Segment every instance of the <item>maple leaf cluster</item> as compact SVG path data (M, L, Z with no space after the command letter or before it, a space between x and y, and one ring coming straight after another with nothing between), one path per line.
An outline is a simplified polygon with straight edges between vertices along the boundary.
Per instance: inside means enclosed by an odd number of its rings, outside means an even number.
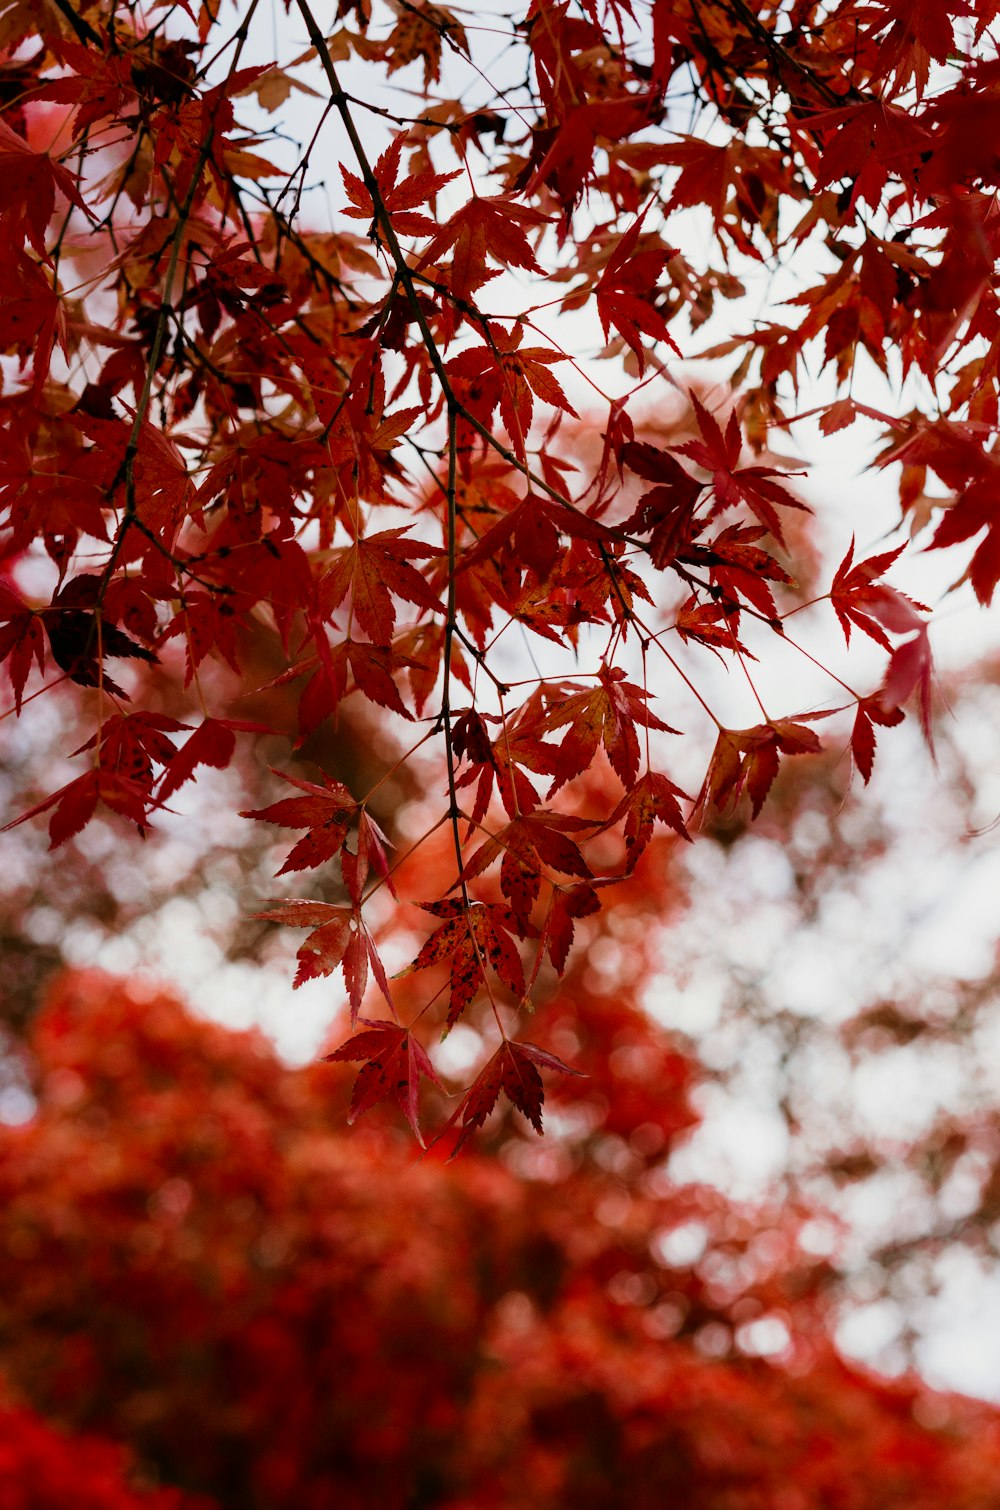
M808 511L767 437L792 426L801 373L814 357L838 389L819 421L827 435L873 415L886 434L879 464L900 464L902 509L939 549L975 540L966 575L984 603L1000 578L995 479L1000 325L991 272L999 249L995 3L895 4L657 4L639 23L622 0L534 0L510 31L525 82L490 81L490 32L436 4L393 5L390 30L372 24L368 4L341 5L329 36L305 0L289 5L308 49L248 66L257 3L233 26L211 5L15 3L0 15L0 351L0 654L17 714L58 686L86 725L68 781L24 799L11 823L47 814L54 846L106 811L144 835L199 771L227 768L241 740L267 738L277 774L296 790L245 815L299 833L277 874L310 872L323 897L279 898L260 917L312 930L299 950L296 984L340 974L356 1032L332 1059L361 1064L352 1113L395 1100L418 1133L418 1083L437 1084L426 1030L487 1014L496 1045L444 1126L458 1147L507 1099L540 1131L544 1080L575 1067L521 1035L521 1020L565 969L575 936L642 864L655 835L686 843L711 813L745 803L758 814L784 761L820 750L819 713L849 713L842 737L864 782L872 775L877 730L897 724L913 699L930 734L931 658L925 611L884 580L899 551L849 554L812 610L862 632L885 657L882 673L830 667L820 709L770 708L754 671L775 647L818 660L796 636ZM821 271L780 312L705 352L693 340L720 300L739 298L744 267L778 268L808 245ZM370 786L297 766L362 706L373 709L392 753ZM934 407L895 416L859 404L850 389L857 363L920 380ZM410 117L343 88L343 64L407 80L421 107ZM424 792L422 832L379 821L378 791L404 765ZM695 389L680 356L739 353L731 389ZM307 192L321 163L340 163L330 225ZM755 711L723 701L716 662L744 673ZM673 427L657 422L651 401L679 389L688 405ZM406 927L413 949L386 969L382 936ZM270 119L293 98L312 123ZM594 376L599 358L614 365L613 399ZM289 718L247 717L250 694ZM370 105L388 140L368 152Z

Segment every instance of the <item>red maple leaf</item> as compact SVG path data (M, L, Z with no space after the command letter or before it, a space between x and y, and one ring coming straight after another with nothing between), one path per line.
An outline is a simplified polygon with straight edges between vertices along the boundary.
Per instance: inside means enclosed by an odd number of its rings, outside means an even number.
M648 443L629 441L621 448L620 461L639 476L658 485L643 494L635 511L623 524L622 529L636 533L650 533L650 557L655 568L662 569L670 564L697 532L694 521L695 508L703 487L668 453Z
M903 721L904 715L900 708L885 705L877 693L872 696L859 699L851 739L851 749L855 764L865 783L869 781L872 773L876 744L874 725L887 727L896 725Z
M468 349L448 362L447 370L451 378L463 380L468 408L487 425L499 404L501 418L515 449L523 456L533 414L533 394L549 405L575 417L576 413L549 367L568 358L549 347L521 347L526 326L519 320L514 322L509 332L496 322L489 322L488 329L490 343Z
M641 338L644 333L652 340L665 342L680 356L679 349L670 334L663 317L652 303L658 281L666 265L677 254L674 249L658 245L636 253L643 220L643 213L621 238L595 287L596 305L606 341L613 325L636 355L640 377L645 370L645 355Z
M45 629L48 636L53 659L72 681L87 687L100 686L124 699L127 695L104 670L104 658L133 658L154 664L158 658L152 651L133 640L110 622L98 603L102 581L98 576L84 574L67 581L53 599L51 606L43 611Z
M647 705L650 694L646 690L628 682L622 669L602 665L598 674L598 686L584 692L561 692L555 705L546 716L544 726L546 733L570 725L559 748L558 769L552 792L589 767L602 743L611 765L625 787L631 787L639 770L640 750L636 726L672 733L678 732L657 717Z
M397 186L402 149L407 137L405 131L396 135L375 164L373 174L377 191L397 234L408 236L419 236L435 233L438 224L426 215L414 213L416 207L431 199L448 183L461 174L459 170L441 175L427 171L409 175ZM378 223L376 208L369 188L362 179L341 165L341 173L351 204L342 211L346 216Z
M485 965L489 965L503 983L519 1001L525 994L525 978L521 957L510 935L526 931L512 911L494 904L475 903L467 910L463 900L452 899L422 905L426 911L446 920L425 941L414 961L400 973L405 975L443 963L449 963L450 994L447 1021L451 1027L477 994L484 980Z
M703 815L712 804L721 811L735 804L744 791L749 795L753 816L758 816L768 793L778 773L780 755L795 755L820 752L821 746L815 731L803 724L785 718L742 730L720 729L707 774L696 804L696 812Z
M755 655L738 639L739 607L734 600L700 603L695 595L691 595L679 608L673 627L684 641L692 640L705 646L717 654L723 649L731 651L735 650L748 659L755 660Z
M317 654L289 668L273 685L294 679L306 672L313 673L300 698L298 714L301 741L305 739L328 717L335 716L342 700L356 690L377 706L388 708L408 721L412 716L402 701L393 672L410 670L419 663L391 648L348 639L330 647L322 623L316 623L314 637L319 648Z
M361 916L359 907L345 908L316 901L289 899L251 915L254 919L277 922L294 927L307 927L314 930L297 950L298 967L294 982L295 988L310 980L331 975L338 969L342 969L350 1001L352 1022L357 1019L366 989L369 965L386 1000L392 1005L388 984L375 944Z
M242 811L240 816L294 828L306 828L310 831L293 847L277 874L318 867L338 854L343 846L358 806L348 789L341 783L324 776L322 786L275 771L280 777L308 795L303 797L282 799L264 809Z
M103 769L114 772L148 793L153 785L153 762L165 767L177 756L177 748L168 735L191 728L173 717L145 712L117 714L103 721L100 736L99 761ZM97 747L99 738L97 734L71 753L75 755Z
M624 836L630 867L634 866L643 851L651 840L655 822L662 822L685 840L691 841L677 798L686 798L686 794L664 775L648 771L640 779L635 786L628 790L608 820L608 827L625 818Z
M508 817L535 811L539 801L538 792L525 773L526 769L552 776L557 769L558 751L541 740L540 694L525 703L514 717L505 723L493 715L483 716L470 709L458 714L452 726L452 745L458 759L471 761L469 769L462 772L456 784L459 789L476 784L476 799L469 821L477 826L486 815L495 784ZM491 739L486 719L501 726L496 739Z
M543 954L546 950L557 974L563 974L574 939L576 922L582 918L596 914L602 906L597 892L591 885L579 884L553 890L547 915L541 931L541 942L536 960L535 975L540 968Z
M958 495L945 511L930 543L929 549L943 549L971 538L985 528L987 532L972 554L967 574L979 603L990 606L1000 575L1000 522L996 510L997 483L1000 478L1000 469L991 464L982 477L975 480Z
M546 866L562 874L588 878L591 872L577 844L569 838L569 833L594 827L592 823L574 816L545 810L517 817L485 841L465 865L462 876L466 881L480 875L502 856L500 886L522 931L526 930L531 910L538 896Z
M245 720L206 718L194 731L182 747L169 761L159 788L159 798L162 803L193 776L199 764L223 770L231 762L236 746L236 732L265 733L273 732L267 725Z
M547 224L550 218L534 207L520 203L511 195L502 195L486 198L474 196L439 228L421 258L421 268L438 262L454 247L450 270L451 289L456 298L470 302L476 291L497 274L487 263L488 256L502 267L516 267L532 272L541 272L525 230Z
M544 1099L544 1088L538 1066L565 1074L576 1075L580 1073L549 1052L531 1044L505 1040L484 1068L439 1136L443 1136L461 1117L461 1127L450 1157L456 1156L475 1131L483 1125L495 1106L502 1092L516 1109L522 1113L540 1135L542 1131L542 1110Z
M905 545L853 565L854 539L833 579L830 597L846 639L849 644L852 623L885 649L892 649L884 629L896 633L911 633L924 627L919 605L898 591L878 581L904 551Z
M94 767L1 828L2 833L54 808L49 824L50 849L56 849L82 830L95 814L100 804L132 822L142 835L147 826L148 792L138 783L102 767Z
M582 103L576 98L558 124L534 129L531 157L516 186L532 194L544 183L556 194L567 217L593 176L595 153L599 137L616 143L646 123L646 111L643 103L626 98ZM553 7L547 27L533 29L530 37L533 43L545 32L558 35L568 25L564 9L561 19ZM559 64L569 60L565 52Z
M932 687L933 661L928 628L923 624L918 633L893 650L883 683L878 695L886 709L898 709L915 691L918 695L921 727L928 745L933 749L932 708Z
M775 602L768 581L791 584L792 579L771 555L753 543L767 532L763 525L749 526L733 525L722 531L716 538L703 544L695 543L677 554L681 563L708 568L712 586L720 590L723 603L738 605L738 597L742 597L772 622L772 627L780 626Z
M25 236L40 258L47 260L45 233L54 210L56 190L75 206L90 215L89 208L81 197L73 176L68 170L43 152L37 152L4 121L0 121L0 213L4 220L4 233L6 237Z
M37 664L40 674L45 670L45 639L40 615L26 605L20 597L4 584L0 583L0 619L5 621L0 626L0 662L5 662L14 695L16 712L20 714L24 689L33 663Z
M742 434L735 411L731 414L724 436L718 422L693 394L692 401L702 435L702 441L690 441L673 449L688 457L712 474L712 485L718 512L744 502L776 539L784 544L780 520L776 511L777 506L804 510L808 507L772 479L785 475L772 468L751 467L741 468L737 466L742 450Z
M443 555L442 549L404 538L407 530L401 528L388 530L357 539L345 550L319 583L318 594L323 616L328 618L350 591L352 610L363 631L377 645L388 646L392 640L396 618L393 595L432 611L442 611L439 600L424 578L410 563L414 559L426 559Z
M418 1091L420 1078L424 1077L439 1087L441 1083L423 1047L410 1031L396 1024L371 1024L356 1034L332 1054L324 1057L331 1062L364 1062L354 1086L349 1117L350 1122L391 1096L395 1097L421 1146L425 1146L418 1121Z

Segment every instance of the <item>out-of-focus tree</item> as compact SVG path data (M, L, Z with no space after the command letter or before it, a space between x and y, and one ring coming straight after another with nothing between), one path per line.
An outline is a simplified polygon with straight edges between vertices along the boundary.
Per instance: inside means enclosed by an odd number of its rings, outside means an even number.
M90 972L59 981L34 1027L40 1095L36 1118L1 1135L0 1358L13 1387L53 1419L125 1440L149 1473L242 1510L401 1507L656 1507L674 1501L728 1509L991 1510L1000 1463L1000 1417L992 1408L867 1375L836 1358L824 1329L826 1267L801 1246L808 1212L788 1205L741 1209L707 1188L679 1188L664 1174L663 1155L690 1121L689 1068L627 999L624 977L576 1003L574 1031L610 1072L602 1085L562 1104L551 1139L534 1144L510 1121L493 1132L494 1156L408 1159L404 1125L340 1131L329 1068L283 1069L263 1039L192 1020L175 1000L151 987Z
M6 1510L58 1510L71 1504L79 1510L212 1510L212 1502L203 1496L191 1496L175 1489L150 1490L131 1481L126 1456L121 1447L92 1436L70 1436L56 1429L28 1409L7 1404L0 1407L0 1502Z

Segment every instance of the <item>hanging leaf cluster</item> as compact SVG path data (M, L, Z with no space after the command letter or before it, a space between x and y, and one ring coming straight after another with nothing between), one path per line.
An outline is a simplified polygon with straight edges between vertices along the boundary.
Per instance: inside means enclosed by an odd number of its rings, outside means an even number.
M809 484L770 442L795 427L817 371L825 384L818 428L833 438L862 418L884 432L878 466L898 468L902 513L936 550L958 545L975 595L988 604L1000 576L997 471L1000 85L993 0L909 6L854 1L536 0L507 16L420 3L314 11L307 0L245 4L9 0L0 7L0 430L0 651L13 711L32 717L39 694L72 695L87 730L56 789L25 795L11 822L46 816L56 846L105 812L144 835L200 772L227 768L241 742L275 735L275 800L244 815L294 835L278 875L304 873L332 899L278 898L260 917L308 930L295 983L333 977L350 1005L354 1034L332 1057L361 1065L352 1114L395 1100L418 1133L419 1083L436 1084L432 1039L467 1015L495 1040L447 1126L461 1145L505 1097L540 1131L545 1076L573 1070L546 1047L544 1013L524 1036L524 1017L563 971L575 936L658 842L683 844L722 810L760 811L784 762L841 744L867 782L880 732L913 704L930 732L931 664L926 612L886 579L898 550L850 551L828 586L810 587ZM303 773L299 751L331 739L366 707L422 795L422 828L393 829L377 798L330 766ZM781 706L762 685L770 657L806 654L794 616L808 599L812 615L881 654L831 663L819 706ZM795 293L756 320L741 297L754 268L779 275L796 259ZM854 398L863 370L907 384L896 414ZM287 699L289 726L240 708L264 683ZM736 358L710 390L684 360ZM668 425L657 414L679 394L685 402Z

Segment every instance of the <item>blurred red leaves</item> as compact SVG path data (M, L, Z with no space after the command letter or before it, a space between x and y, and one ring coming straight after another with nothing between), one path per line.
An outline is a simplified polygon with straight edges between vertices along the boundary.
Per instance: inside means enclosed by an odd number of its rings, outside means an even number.
M841 1504L877 1510L991 1510L1000 1463L1000 1421L994 1408L878 1379L837 1359L824 1334L823 1268L798 1247L795 1209L739 1210L711 1191L651 1181L647 1108L607 1082L600 1120L556 1136L551 1148L569 1157L558 1177L518 1178L500 1158L411 1161L389 1131L341 1133L332 1118L329 1068L284 1068L260 1038L198 1021L150 987L91 973L62 979L35 1026L40 1106L23 1128L0 1127L0 1358L11 1389L71 1430L99 1431L128 1445L143 1473L236 1510L349 1505L358 1510L430 1504L504 1510L723 1503L732 1510L778 1506L791 1484L800 1510ZM164 1489L148 1498L125 1488L112 1450L61 1439L26 1412L0 1415L0 1486L11 1509L192 1510L201 1503ZM650 1106L691 1117L663 1036L623 1002L578 996L573 1019L606 1074L604 1027L618 1038L620 1067L648 1059ZM529 1071L553 1058L523 1044L490 1061L481 1080L482 1112L503 1091L530 1117L539 1110ZM405 1032L364 1027L354 1041L357 1058L374 1032L385 1044L356 1104L405 1087ZM679 1260L667 1238L694 1223L706 1247L704 1260ZM767 1317L784 1341L771 1361L755 1351L753 1325ZM608 1167L612 1126L633 1152ZM743 1278L723 1287L708 1278L725 1261ZM587 1080L560 1075L561 1089L590 1096ZM501 1142L514 1155L524 1140L510 1124Z

